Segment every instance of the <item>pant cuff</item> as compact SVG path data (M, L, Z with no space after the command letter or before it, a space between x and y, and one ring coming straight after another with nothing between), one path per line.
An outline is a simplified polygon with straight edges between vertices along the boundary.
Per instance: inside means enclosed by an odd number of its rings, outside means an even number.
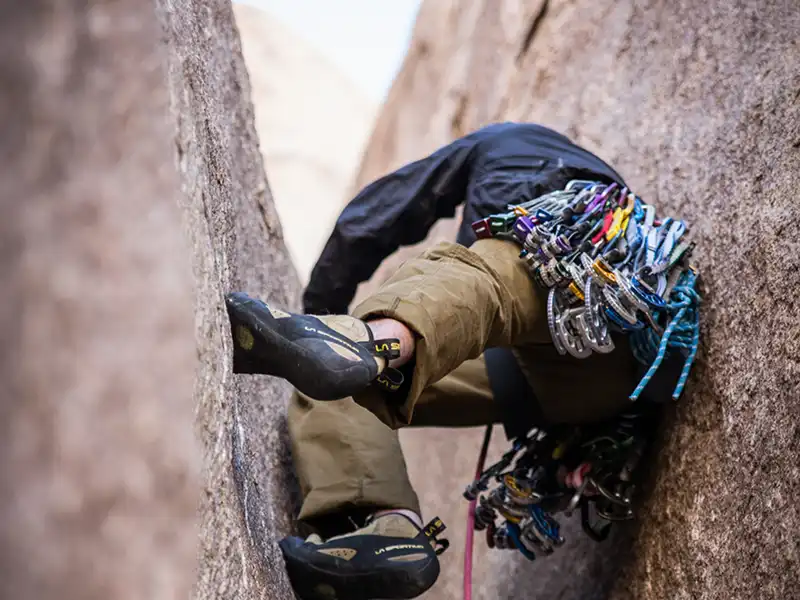
M414 367L410 386L405 396L395 393L386 392L375 387L371 387L353 396L355 401L372 412L382 421L392 428L397 429L411 423L415 404L425 389L434 382L431 378L435 372L434 358L436 354L432 350L436 343L436 330L433 320L423 305L410 302L392 293L377 293L356 307L352 315L363 320L373 320L379 318L390 318L401 322L411 329L416 338L414 358Z
M315 489L311 490L304 500L298 519L302 521L309 521L322 517L356 508L371 508L375 510L390 509L405 509L412 510L420 514L420 506L418 498L406 477L380 480L376 479L367 479L345 483L334 487Z

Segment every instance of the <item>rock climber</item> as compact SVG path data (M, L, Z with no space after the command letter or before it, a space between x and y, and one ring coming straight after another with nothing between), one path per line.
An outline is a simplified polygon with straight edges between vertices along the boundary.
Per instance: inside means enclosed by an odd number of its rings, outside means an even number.
M298 519L308 538L288 537L280 543L292 584L303 600L415 598L433 585L439 574L441 521L423 524L419 501L409 480L396 429L407 426L477 426L504 421L511 428L521 411L549 423L582 423L609 418L621 409L637 381L637 368L626 338L612 333L616 349L580 360L557 351L549 332L545 290L532 279L516 245L505 239L477 239L470 224L581 179L625 187L623 179L613 168L560 133L536 124L497 123L478 130L369 184L345 207L316 264L303 297L303 314L291 314L238 291L225 297L234 339L234 372L272 375L288 380L296 390L288 409L294 462L304 498ZM348 312L358 284L369 278L384 259L400 247L423 241L436 220L454 216L459 205L463 205L462 221L456 243L442 242L403 264L380 288ZM509 395L518 399L509 409Z

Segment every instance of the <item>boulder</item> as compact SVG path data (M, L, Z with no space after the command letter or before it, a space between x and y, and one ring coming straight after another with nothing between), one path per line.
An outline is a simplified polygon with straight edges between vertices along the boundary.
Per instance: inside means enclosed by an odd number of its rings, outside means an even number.
M556 128L614 165L641 196L658 204L662 211L685 217L693 228L704 292L701 354L684 399L668 411L658 459L652 465L650 492L635 526L619 529L615 538L599 546L572 530L569 544L557 554L532 564L505 551L487 551L477 539L476 598L558 598L675 599L786 598L800 595L800 511L797 507L800 394L798 268L800 219L793 203L800 175L800 15L790 0L728 2L723 0L629 0L617 3L586 0L427 0L422 5L408 54L380 115L358 177L359 186L481 125L502 120L534 121ZM480 439L479 431L408 431L402 433L408 463L428 516L438 513L454 529L455 550L445 554L442 580L425 598L432 600L460 598L461 553L466 506L459 493L472 477ZM360 292L362 296L419 247L399 251ZM423 246L440 237L454 238L454 223L442 223ZM506 446L496 434L495 455Z
M290 308L299 306L299 286L270 196L259 151L248 80L230 1L90 2L40 0L0 4L0 109L5 123L0 145L4 168L0 176L0 259L5 295L0 312L1 449L0 596L22 600L101 600L196 598L293 599L275 541L290 530L295 497L283 422L289 387L273 379L232 376L230 338L223 296L230 290L245 290Z
M195 387L196 431L203 449L203 495L199 510L200 544L196 599L236 598L277 600L293 598L276 541L291 531L296 494L287 441L285 407L290 391L287 384L272 377L233 375L229 324L223 299L226 292L242 291L289 309L299 309L299 282L285 243L265 174L256 130L250 84L231 2L224 0L157 0L158 13L162 21L166 46L175 154L173 160L181 177L186 230L191 248L195 285L195 338L199 363Z
M0 265L4 297L0 307L0 505L0 597L18 600L168 600L191 595L197 552L196 509L199 498L200 460L193 430L192 382L196 367L190 259L181 227L180 181L174 165L174 140L160 44L161 31L152 7L136 1L94 2L41 0L0 3L0 157Z

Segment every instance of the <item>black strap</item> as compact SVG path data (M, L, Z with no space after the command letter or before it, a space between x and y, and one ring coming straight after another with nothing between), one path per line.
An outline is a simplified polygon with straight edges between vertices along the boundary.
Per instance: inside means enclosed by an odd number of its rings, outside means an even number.
M506 435L509 440L524 436L535 426L542 426L547 424L537 399L518 363L510 348L491 348L484 351L484 355L490 386L494 399L498 406Z
M403 374L398 370L391 367L387 367L375 378L375 383L390 392L397 392L402 386L405 380Z
M421 531L417 538L424 539L435 544L435 552L438 556L449 548L450 544L449 540L437 537L447 529L443 522L439 517L436 517L426 525Z

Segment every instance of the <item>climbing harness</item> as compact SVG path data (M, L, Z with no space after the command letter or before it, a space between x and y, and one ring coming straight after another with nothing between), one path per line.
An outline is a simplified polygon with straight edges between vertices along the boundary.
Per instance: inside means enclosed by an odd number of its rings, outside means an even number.
M520 257L537 284L547 289L547 319L553 343L560 354L583 359L594 353L611 353L615 347L612 334L628 336L633 354L645 373L630 395L630 406L610 421L589 425L536 428L513 440L511 449L495 464L484 470L480 460L476 479L463 492L471 504L470 527L484 532L490 548L517 550L530 560L552 553L565 542L554 514L579 512L584 532L598 542L608 537L612 523L634 518L633 497L638 483L636 469L653 436L658 415L656 402L638 401L666 359L684 362L671 398L679 399L698 351L699 315L698 271L688 262L695 247L682 220L659 218L654 209L625 187L593 181L573 180L566 187L521 204L507 206L507 211L475 222L472 226L477 238L503 238L521 245Z
M638 398L668 353L685 352L684 368L672 398L679 398L696 355L699 338L699 295L697 291L697 270L688 263L695 244L683 239L687 232L686 223L670 218L657 220L655 208L646 204L626 188L589 181L573 180L566 187L519 205L509 205L508 211L473 223L473 229L478 238L494 237L511 240L522 246L520 256L536 282L549 290L547 298L547 319L553 343L560 354L582 359L594 353L607 353L615 350L611 332L629 334L635 357L650 368L630 397L632 401Z

